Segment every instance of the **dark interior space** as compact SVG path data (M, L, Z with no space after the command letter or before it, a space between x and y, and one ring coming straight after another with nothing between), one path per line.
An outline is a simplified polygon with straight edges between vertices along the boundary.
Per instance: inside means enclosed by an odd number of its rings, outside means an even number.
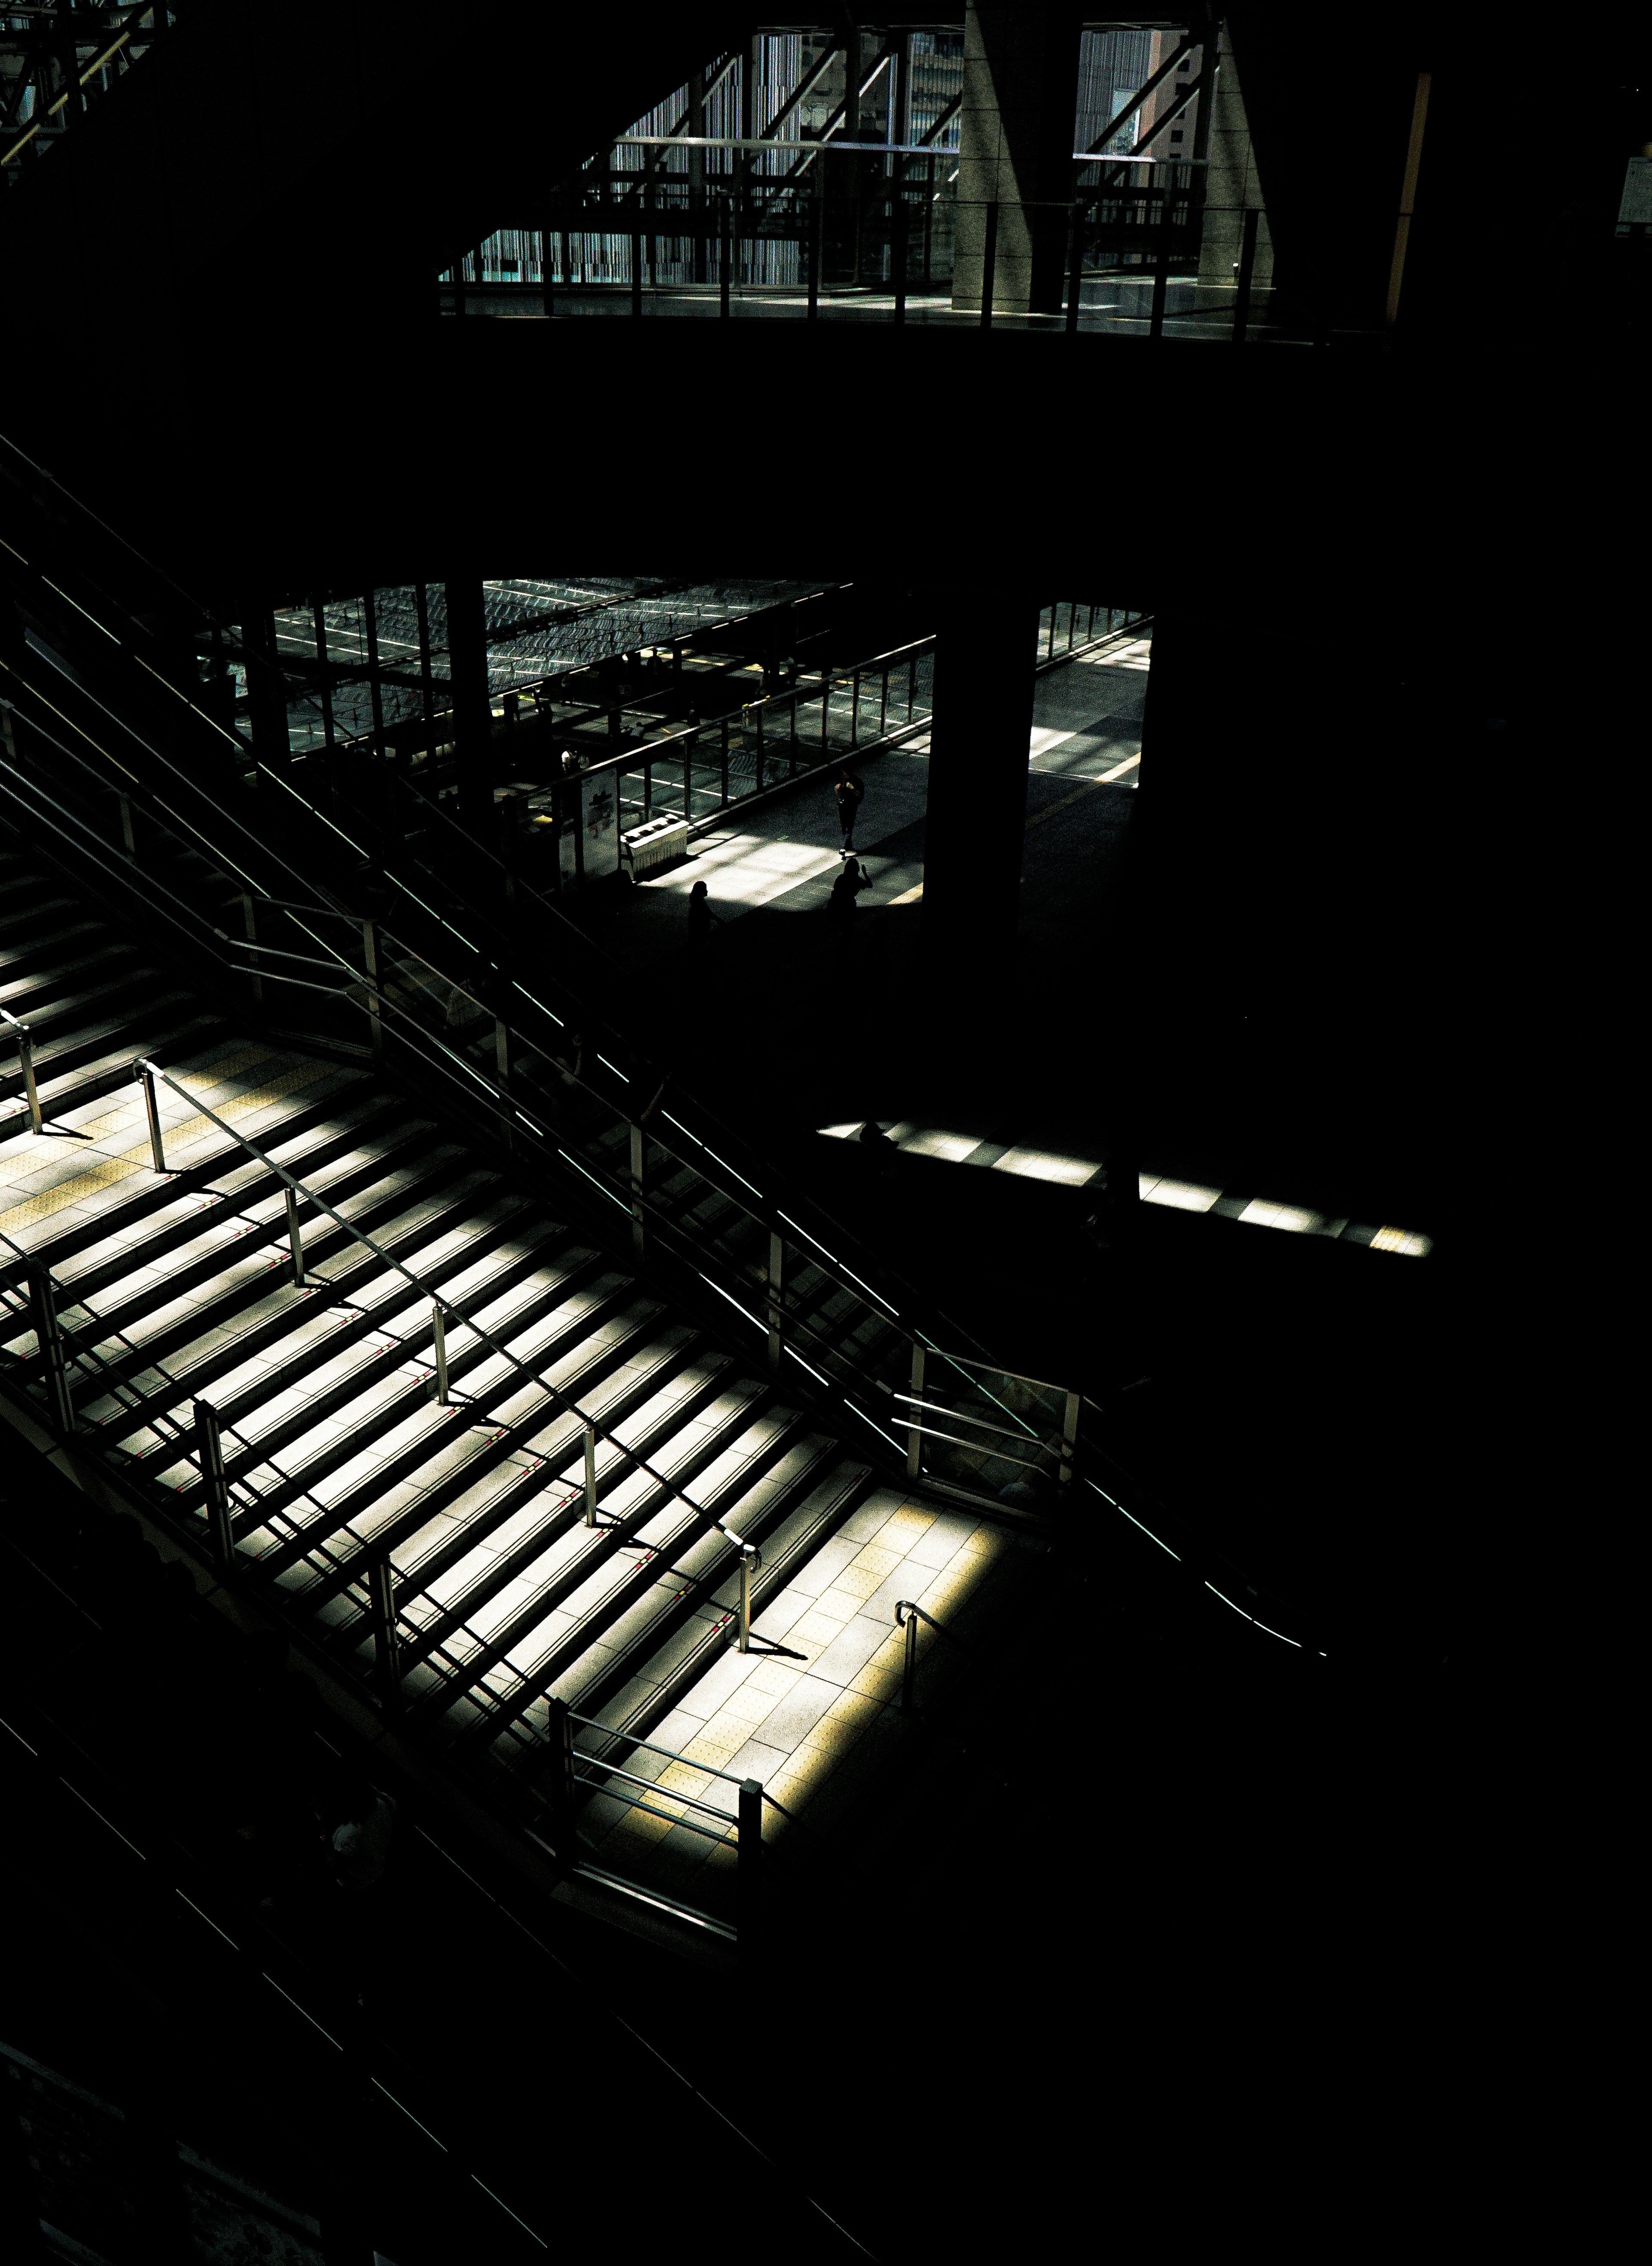
M1592 1571L1601 1385L1577 1381L1604 1302L1568 1273L1553 1200L1623 1143L1593 1122L1620 916L1641 559L1633 482L1652 224L1645 36L1523 34L1457 8L1100 19L1063 4L772 20L727 8L290 10L272 19L77 4L0 18L0 1758L7 1815L0 2162L6 2256L344 2265L764 2248L822 2261L1267 2245L1288 2255L1564 2238L1608 2206L1569 2137L1602 2063L1579 2031L1613 1945L1621 1726Z

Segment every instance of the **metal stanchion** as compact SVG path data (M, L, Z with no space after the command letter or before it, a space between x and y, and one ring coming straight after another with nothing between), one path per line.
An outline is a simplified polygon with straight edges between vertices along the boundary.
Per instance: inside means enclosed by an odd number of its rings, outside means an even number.
M289 1187L285 1189L286 1219L293 1266L293 1283L296 1288L305 1288L308 1284L298 1217L298 1202L296 1191Z
M630 1127L630 1174L632 1195L633 1256L639 1267L646 1262L646 1227L644 1204L645 1181L645 1137L641 1125L632 1122Z
M749 1652L752 1598L752 1578L762 1564L760 1552L755 1545L742 1542L741 1546L737 1648L742 1655Z
M20 1070L32 1131L38 1135L44 1129L33 1064L32 1034L26 1023L8 1016L6 1020L15 1030Z
M400 1707L401 1685L395 1612L393 1568L388 1554L374 1561L369 1572L374 1641L374 1668L384 1706L392 1713Z
M588 1420L584 1429L584 1470L585 1526L594 1528L597 1525L596 1505L596 1436L594 1425Z
M903 1600L896 1603L895 1616L897 1626L903 1626L906 1639L903 1657L902 1688L898 1705L901 1712L917 1713L915 1693L918 1615L907 1600Z
M228 1573L234 1561L234 1548L230 1505L218 1418L216 1410L205 1400L196 1399L193 1403L198 1458L203 1482L208 1526L213 1553L221 1571Z
M761 1919L763 1788L760 1782L749 1778L740 1785L737 1794L737 1854L736 1883L738 1919L738 1948L742 1958L751 1956L757 1949Z
M446 1338L446 1319L439 1302L432 1302L432 1322L435 1369L435 1375L432 1382L433 1395L440 1405L449 1405L448 1357Z
M909 1479L916 1480L921 1476L922 1458L921 1406L908 1428L907 1473ZM912 1346L910 1373L910 1394L914 1404L921 1404L924 1388L925 1349L922 1343L915 1340Z
M769 1260L767 1286L768 1360L771 1372L778 1373L783 1356L783 1313L780 1303L784 1283L784 1238L777 1232L771 1230L769 1239Z
M152 1071L147 1064L140 1062L135 1068L143 1087L152 1156L153 1167L157 1173L164 1174L168 1170L164 1159L162 1133L155 1082Z
M553 1697L548 1700L549 1771L547 1790L552 1845L560 1862L571 1863L574 1852L574 1821L576 1787L572 1718L567 1702Z
M61 1323L56 1311L55 1290L48 1270L38 1264L28 1268L28 1284L37 1339L46 1368L48 1398L55 1429L63 1436L74 1429L74 1413Z

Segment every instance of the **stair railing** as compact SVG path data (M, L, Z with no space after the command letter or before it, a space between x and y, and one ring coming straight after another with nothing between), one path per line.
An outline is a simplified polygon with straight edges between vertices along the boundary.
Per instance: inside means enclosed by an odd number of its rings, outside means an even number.
M38 1136L43 1131L43 1123L33 1058L33 1043L29 1026L0 1006L0 1023L14 1034L31 1130Z
M390 1270L399 1276L430 1303L433 1334L439 1341L449 1320L456 1319L522 1380L543 1390L553 1404L551 1414L572 1414L585 1426L587 1434L609 1444L631 1467L640 1470L700 1519L717 1530L743 1554L754 1548L737 1531L669 1479L637 1451L624 1444L587 1410L527 1362L513 1353L479 1320L348 1220L325 1199L194 1095L160 1065L141 1056L133 1064L135 1079L142 1085L150 1127L154 1168L158 1174L166 1173L156 1082L163 1084L275 1176L290 1195L313 1205ZM289 1232L286 1219L280 1232Z
M917 1659L917 1628L921 1620L949 1641L967 1650L964 1641L926 1610L910 1600L899 1600L894 1608L895 1626L904 1629L906 1640L903 1654L901 1693L897 1705L903 1713L917 1713L916 1685Z

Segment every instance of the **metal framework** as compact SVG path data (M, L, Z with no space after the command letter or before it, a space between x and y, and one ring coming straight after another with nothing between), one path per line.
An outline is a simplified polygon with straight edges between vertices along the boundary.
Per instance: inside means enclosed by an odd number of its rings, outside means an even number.
M8 184L83 121L87 113L171 27L178 11L164 0L145 0L122 10L91 0L61 0L52 8L26 2L0 7L0 167Z

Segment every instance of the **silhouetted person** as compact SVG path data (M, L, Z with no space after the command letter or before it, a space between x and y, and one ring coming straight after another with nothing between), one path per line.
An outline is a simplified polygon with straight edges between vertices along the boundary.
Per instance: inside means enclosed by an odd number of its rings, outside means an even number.
M854 910L858 895L871 885L869 879L862 874L857 857L849 856L832 888L826 910L835 923L843 924Z
M702 880L692 884L688 904L688 927L691 945L698 949L709 942L714 916L711 910L707 884Z
M840 822L844 830L843 852L845 855L854 849L853 837L856 815L865 793L863 783L845 770L839 770L835 788Z

